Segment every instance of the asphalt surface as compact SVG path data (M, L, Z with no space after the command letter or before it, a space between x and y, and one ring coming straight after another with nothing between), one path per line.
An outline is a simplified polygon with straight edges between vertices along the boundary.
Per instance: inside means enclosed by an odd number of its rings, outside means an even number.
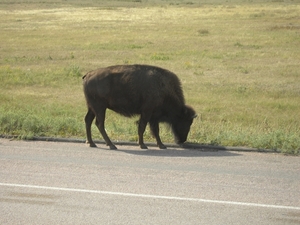
M123 146L117 145L118 150L110 150L105 146L100 144L98 148L90 148L81 143L68 143L12 141L5 139L0 139L0 224L223 224L300 224L300 157L269 153L206 150L196 149L191 150L172 147L166 150L160 150L155 147L151 147L147 150L141 150L134 146Z

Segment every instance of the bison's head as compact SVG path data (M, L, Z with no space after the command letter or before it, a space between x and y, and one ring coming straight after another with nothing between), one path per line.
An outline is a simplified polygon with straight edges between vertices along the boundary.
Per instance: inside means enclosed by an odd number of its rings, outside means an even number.
M197 117L197 116L194 110L189 106L184 106L180 114L176 120L172 125L172 130L175 137L175 141L177 144L181 144L185 142L187 138L188 134L190 130L190 127L193 121L193 119Z

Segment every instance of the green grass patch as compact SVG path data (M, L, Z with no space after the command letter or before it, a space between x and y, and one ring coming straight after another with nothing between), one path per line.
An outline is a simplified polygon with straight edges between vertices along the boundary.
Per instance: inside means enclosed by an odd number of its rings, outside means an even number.
M161 0L149 1L107 1L79 0L31 1L18 0L14 1L1 1L0 14L1 44L0 67L0 134L17 135L21 137L44 136L85 138L84 118L86 109L82 88L81 76L90 70L116 64L132 64L136 63L157 65L175 72L181 80L187 103L193 106L199 115L192 127L188 140L197 143L219 145L242 146L279 150L285 153L298 154L300 147L300 73L299 55L300 37L300 28L299 23L300 5L295 1L251 1L242 0L224 1L220 0L208 1ZM129 119L108 111L106 128L111 139L137 141L136 118ZM172 142L173 138L168 127L162 124L161 135L163 142ZM93 125L93 137L99 139L101 135ZM146 141L153 141L148 128L145 134Z

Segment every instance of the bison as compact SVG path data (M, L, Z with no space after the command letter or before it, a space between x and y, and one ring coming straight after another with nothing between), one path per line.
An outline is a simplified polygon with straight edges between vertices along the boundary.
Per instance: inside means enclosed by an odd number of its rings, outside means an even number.
M146 127L149 122L151 133L155 137L157 144L160 149L165 149L166 147L162 142L159 135L159 122L165 122L169 124L174 135L176 143L180 144L186 141L193 119L197 116L192 107L185 105L185 102L180 82L177 76L173 73L165 69L153 66L145 65L116 65L91 71L83 76L83 87L88 109L85 119L87 140L91 148L96 146L91 137L91 124L96 116L96 124L106 143L112 149L117 149L115 145L110 140L104 128L106 108L112 110L122 115L129 117L136 115L140 115L138 123L138 143L142 149L148 149L144 143L143 136Z

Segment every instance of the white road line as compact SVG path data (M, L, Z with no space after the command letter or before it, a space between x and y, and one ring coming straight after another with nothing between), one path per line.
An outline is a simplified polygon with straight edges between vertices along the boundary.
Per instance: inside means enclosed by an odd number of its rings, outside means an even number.
M61 191L73 192L90 193L94 194L111 195L115 195L129 197L149 198L156 199L176 200L181 201L190 201L194 202L213 203L218 204L235 205L253 207L274 208L279 209L300 210L300 207L289 206L275 205L263 204L249 203L243 202L227 201L211 200L196 198L189 198L170 196L151 195L143 194L126 193L120 192L101 191L95 190L82 189L66 188L56 187L40 186L32 185L16 184L4 183L0 183L0 186L13 187L23 188L40 189L50 190Z

